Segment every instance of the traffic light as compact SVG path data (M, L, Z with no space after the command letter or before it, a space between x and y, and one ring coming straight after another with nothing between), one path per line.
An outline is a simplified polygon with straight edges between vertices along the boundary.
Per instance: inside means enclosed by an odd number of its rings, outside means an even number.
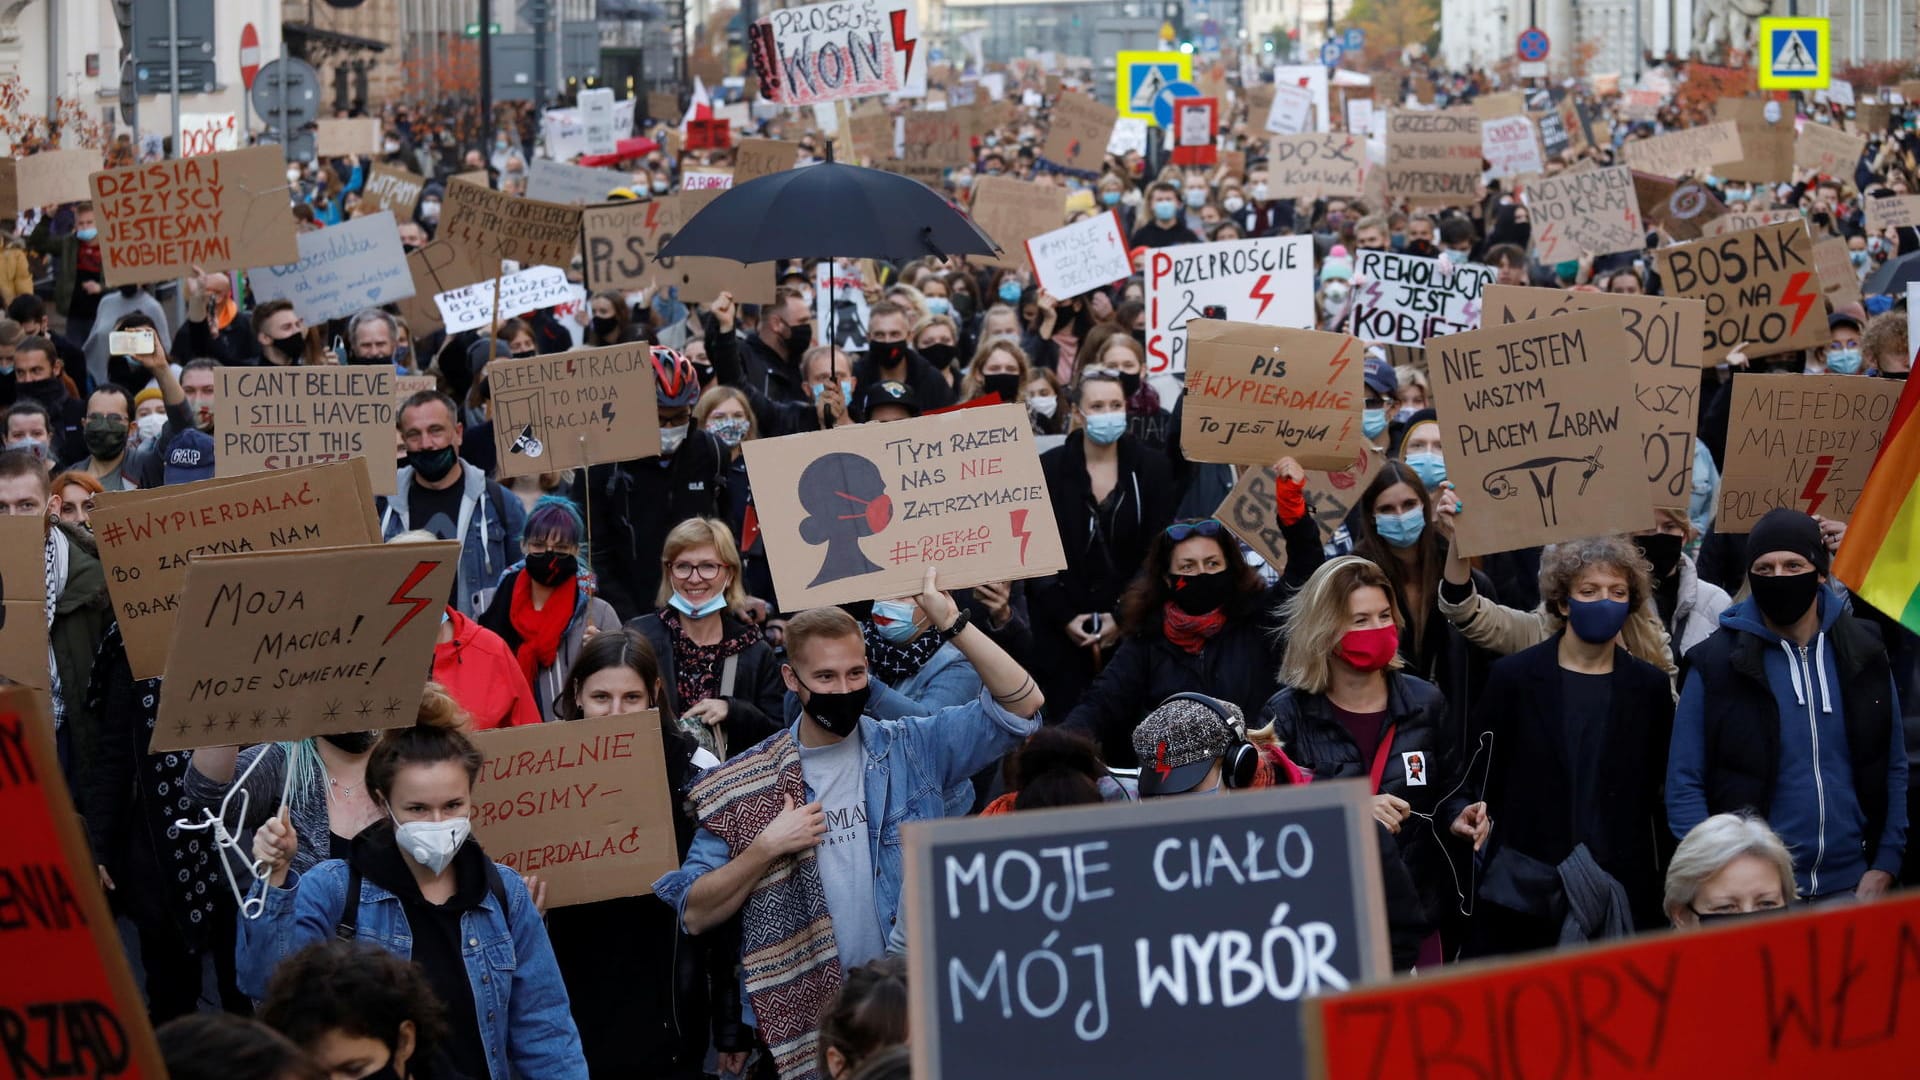
M1171 40L1181 52L1190 54L1194 52L1194 43L1185 21L1185 4L1179 0L1168 0L1163 4L1164 25L1171 28Z

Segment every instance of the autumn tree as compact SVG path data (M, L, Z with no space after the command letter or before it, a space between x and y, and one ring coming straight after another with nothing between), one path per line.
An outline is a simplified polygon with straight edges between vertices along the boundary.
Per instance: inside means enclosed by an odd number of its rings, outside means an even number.
M1365 35L1365 52L1369 58L1397 60L1402 50L1413 45L1423 45L1430 54L1438 50L1440 12L1436 0L1354 0L1344 22L1346 26L1361 29Z

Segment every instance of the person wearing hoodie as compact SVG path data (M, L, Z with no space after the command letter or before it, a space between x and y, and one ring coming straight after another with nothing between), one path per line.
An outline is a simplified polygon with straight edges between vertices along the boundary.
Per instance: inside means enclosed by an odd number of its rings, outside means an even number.
M1848 613L1841 595L1827 587L1828 550L1817 521L1801 511L1781 507L1765 514L1749 532L1747 548L1748 597L1723 612L1717 632L1686 655L1688 669L1677 712L1667 772L1666 802L1669 825L1678 838L1713 814L1748 811L1764 817L1794 853L1795 882L1808 902L1848 895L1870 900L1887 892L1901 866L1906 838L1908 767L1896 691L1879 627Z
M610 604L594 595L592 577L579 562L585 524L575 505L561 496L543 496L536 502L527 519L521 547L526 553L524 561L506 569L490 604L478 619L481 626L497 634L511 651L534 694L542 722L552 722L565 677L586 641L598 633L618 628L619 620Z
M422 390L408 397L397 411L397 426L406 449L406 464L397 472L397 494L387 497L381 520L384 539L418 527L442 539L460 540L462 546L452 606L471 617L488 608L503 570L521 562L520 538L528 519L522 502L477 469L463 464L458 454L465 433L454 400L437 390Z

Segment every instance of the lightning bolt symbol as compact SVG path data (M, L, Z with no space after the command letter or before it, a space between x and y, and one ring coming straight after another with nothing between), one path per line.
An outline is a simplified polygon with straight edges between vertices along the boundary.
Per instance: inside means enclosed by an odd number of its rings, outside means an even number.
M1778 306L1798 305L1798 311L1791 325L1789 334L1796 333L1812 305L1821 298L1818 291L1810 294L1803 294L1801 290L1811 275L1811 271L1801 271L1794 275Z
M1543 251L1551 252L1554 246L1557 227L1557 221L1547 224L1540 232L1540 246Z
M651 232L659 229L658 216L661 203L657 200L648 202L644 228Z
M1271 274L1263 274L1250 289L1249 297L1260 301L1260 307L1255 316L1256 321L1261 317L1274 298L1272 293L1268 286Z
M394 592L388 602L389 606L412 604L412 609L401 616L382 642L383 646L391 641L397 633L423 610L436 602L432 599L406 595L440 565L439 561L423 562L418 563L406 579Z
M1368 301L1371 303L1378 303L1381 298L1381 285L1376 281L1368 281L1365 289Z
M1031 531L1026 526L1026 519L1029 511L1024 509L1010 511L1012 535L1020 540L1020 562L1024 564L1025 556L1031 536Z
M614 406L612 402L605 402L602 407L601 414L607 423L607 430L611 431L612 425L615 418Z
M1830 470L1834 460L1831 455L1822 455L1816 459L1815 467L1811 472L1807 483L1802 492L1802 497L1808 500L1807 513L1811 515L1816 514L1827 495L1819 490Z
M1157 744L1155 770L1161 780L1165 781L1172 771L1172 767L1166 762L1168 743L1160 740Z
M904 8L890 12L893 36L893 46L895 50L905 52L906 62L901 74L901 83L905 82L907 77L906 72L910 71L917 42L905 38L905 23L907 11Z
M1347 337L1329 363L1334 370L1327 381L1329 385L1337 380L1351 363L1351 358L1347 354L1355 339L1351 337Z
M1080 139L1073 139L1069 145L1067 155L1069 160L1076 159L1079 155L1079 151L1081 143Z
M1343 424L1342 434L1339 440L1339 445L1346 445L1347 438L1350 433L1352 421L1352 417L1347 417Z

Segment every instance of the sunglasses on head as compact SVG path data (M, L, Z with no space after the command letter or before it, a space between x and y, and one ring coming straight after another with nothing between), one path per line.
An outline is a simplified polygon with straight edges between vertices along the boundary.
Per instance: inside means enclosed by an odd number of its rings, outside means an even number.
M1170 525L1164 531L1169 539L1175 543L1182 542L1194 536L1219 539L1225 531L1223 524L1216 519L1211 518L1193 522L1181 522Z

